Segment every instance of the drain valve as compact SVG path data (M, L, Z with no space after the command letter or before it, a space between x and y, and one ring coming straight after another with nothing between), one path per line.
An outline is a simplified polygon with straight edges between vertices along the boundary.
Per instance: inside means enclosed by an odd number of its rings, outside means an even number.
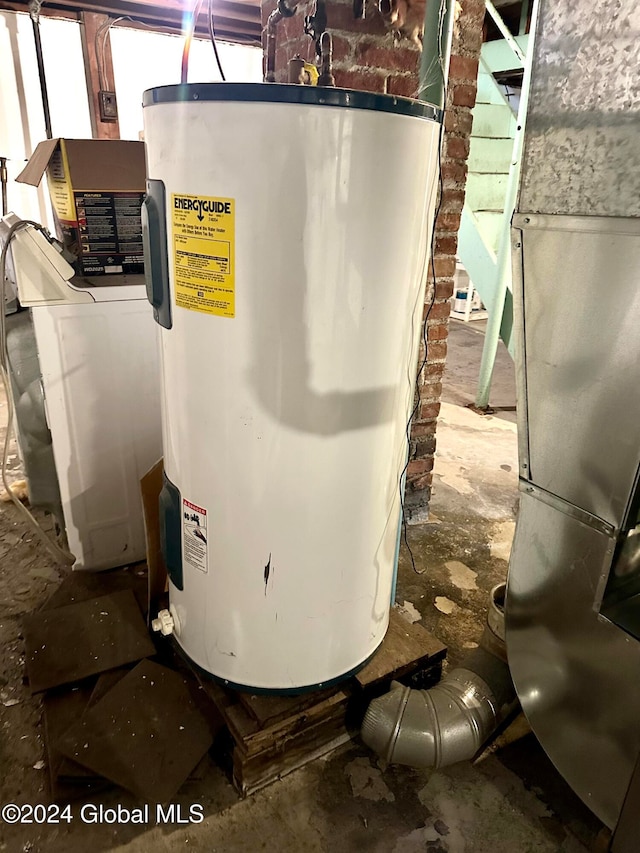
M164 609L158 612L157 618L152 620L151 627L154 632L160 632L164 637L174 633L175 624L174 619L169 610Z

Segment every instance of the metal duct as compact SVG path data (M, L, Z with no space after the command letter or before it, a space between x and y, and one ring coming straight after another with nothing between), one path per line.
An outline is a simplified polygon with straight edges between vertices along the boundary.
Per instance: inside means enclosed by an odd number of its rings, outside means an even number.
M461 666L453 670L437 685L429 690L415 690L394 682L388 693L372 701L364 718L361 733L364 743L390 763L398 763L418 767L442 767L473 758L497 727L515 707L517 700L511 680L504 647L504 614L503 607L505 584L492 589L490 613L480 646L469 655Z

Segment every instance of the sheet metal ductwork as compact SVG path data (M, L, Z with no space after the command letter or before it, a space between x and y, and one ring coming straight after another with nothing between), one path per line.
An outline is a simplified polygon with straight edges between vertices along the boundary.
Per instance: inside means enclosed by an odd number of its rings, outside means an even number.
M362 726L362 737L365 743L387 761L418 767L442 767L473 758L501 722L517 704L506 658L504 642L504 584L492 589L490 613L480 645L465 660L461 666L454 669L436 686L428 690L415 690L395 682L390 691L370 704Z
M510 670L522 709L543 748L574 791L609 828L637 823L638 799L633 780L640 778L640 566L635 556L640 514L640 458L638 386L640 378L640 337L637 332L640 309L640 148L637 143L640 109L640 89L627 84L640 59L640 6L631 0L603 0L596 24L590 0L540 0L532 58L531 83L519 191L512 231L514 328L518 413L520 501L509 569L505 611L506 645ZM450 720L463 692L453 672L428 699L397 691L395 724L386 728L385 754L423 760L429 754L442 764L446 759L445 742L456 730ZM469 727L484 725L491 703L476 705L461 713ZM371 727L375 706L365 724L365 739L372 744ZM414 740L414 750L405 750L406 730ZM423 710L417 722L412 711L421 702ZM444 736L434 726L448 726ZM451 750L457 760L464 750ZM431 744L436 737L442 754ZM381 719L374 732L385 729Z

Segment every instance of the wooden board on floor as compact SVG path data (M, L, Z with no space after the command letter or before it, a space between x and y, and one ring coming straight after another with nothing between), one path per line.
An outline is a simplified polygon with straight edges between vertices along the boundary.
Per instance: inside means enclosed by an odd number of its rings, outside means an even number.
M154 654L155 650L133 592L129 589L112 594L78 602L51 610L44 610L24 617L25 659L31 689L34 693L69 683L74 683L122 665L138 661Z
M433 682L438 679L447 648L421 626L409 623L393 609L387 635L372 660L356 676L331 688L298 696L253 695L229 689L198 676L205 692L224 719L230 736L229 745L230 753L222 757L225 764L232 767L233 783L244 797L347 741L358 731L364 713L371 699L388 689L392 680L413 680L421 674Z
M383 682L401 678L424 667L430 667L445 659L447 647L438 640L419 624L407 622L394 608L390 613L389 627L384 640L371 661L355 675L354 680L361 688L369 688ZM253 695L246 693L238 693L238 699L260 727L268 726L292 716L332 695L335 691L335 687L296 696Z
M329 688L324 690L316 691L298 696L288 696L254 695L246 693L239 693L238 697L241 703L257 723L262 727L273 724L287 718L309 706L316 704L334 693L334 688Z
M337 716L344 720L349 693L337 688L330 696L315 704L295 712L289 717L269 726L261 728L250 718L240 702L228 709L227 720L231 734L236 742L245 753L253 755L285 743L300 732L311 728Z
M235 788L244 796L249 796L276 780L281 778L343 745L351 740L351 734L345 729L343 721L335 720L330 723L326 723L316 732L303 732L287 743L285 749L274 748L251 758L243 758L239 751L235 751L233 757L233 772L232 777Z
M395 608L390 611L389 627L385 638L378 651L365 667L356 674L355 681L363 688L371 688L385 681L398 680L411 673L444 660L447 650L445 646L418 623L411 623L400 615Z

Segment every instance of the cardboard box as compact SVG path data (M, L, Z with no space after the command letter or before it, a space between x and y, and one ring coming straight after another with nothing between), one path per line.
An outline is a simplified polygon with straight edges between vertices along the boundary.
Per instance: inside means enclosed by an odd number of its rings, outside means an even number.
M45 172L61 241L77 259L74 265L78 274L91 276L118 273L144 273L141 222L141 206L145 188L146 168L143 142L115 140L74 140L57 138L40 142L16 181L34 186L39 185Z
M141 478L140 485L144 519L148 575L147 621L150 625L152 617L152 605L155 605L154 619L157 612L157 603L161 596L168 591L168 575L162 551L160 528L160 508L159 504L163 483L164 459L162 458Z

